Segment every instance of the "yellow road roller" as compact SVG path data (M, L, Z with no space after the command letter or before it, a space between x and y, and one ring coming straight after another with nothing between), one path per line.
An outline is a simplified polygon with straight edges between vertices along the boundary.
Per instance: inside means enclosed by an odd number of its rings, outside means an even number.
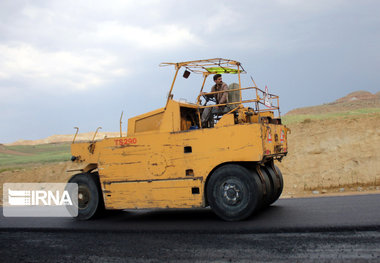
M175 72L168 96L164 107L129 119L126 136L122 135L120 123L120 137L108 138L86 142L75 142L75 136L71 147L72 161L81 165L78 173L71 178L68 183L78 183L78 220L86 220L98 215L105 210L145 209L198 208L211 207L215 214L225 221L243 220L275 202L281 195L283 188L283 176L274 162L279 161L288 153L287 139L288 129L281 122L279 103L279 97L258 88L252 78L252 85L242 87L241 75L246 73L240 62L227 59L218 58L211 59L173 63L161 63L160 66L169 66L174 68ZM186 78L199 76L200 90L193 103L174 99L173 89L179 74ZM210 92L203 91L208 76L213 76L215 83ZM232 74L237 81L228 85L220 78L226 74Z

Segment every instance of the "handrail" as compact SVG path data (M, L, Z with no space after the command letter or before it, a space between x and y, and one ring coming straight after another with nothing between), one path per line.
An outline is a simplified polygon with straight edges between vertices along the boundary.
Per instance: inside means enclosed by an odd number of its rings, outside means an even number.
M277 100L277 101L276 105L273 105L269 108L260 108L259 105L261 104L266 106L263 101L264 101L264 97L265 91L262 90L256 87L245 87L247 88L242 88L227 90L216 91L210 92L204 92L200 93L197 97L197 105L199 109L210 108L222 106L250 103L256 103L256 110L258 113L263 112L278 110L278 114L280 115L279 100L279 96L273 94L267 93L269 99L273 99ZM209 105L205 105L205 106L200 105L200 97L203 95L211 95L228 92L240 91L240 95L242 90L248 90L250 89L255 89L256 91L256 99L254 99L242 100L242 96L240 96L240 100L238 101L231 102L218 104ZM262 96L259 96L258 92L262 92Z

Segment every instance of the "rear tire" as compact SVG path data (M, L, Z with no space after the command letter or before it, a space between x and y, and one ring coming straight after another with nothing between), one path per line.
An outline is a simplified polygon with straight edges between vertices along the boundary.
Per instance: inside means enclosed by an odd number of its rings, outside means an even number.
M269 205L274 203L274 202L278 200L282 193L284 184L282 174L279 168L275 165L276 170L279 176L279 179L276 175L274 171L271 166L266 166L265 169L270 177L273 183L273 197L270 201L270 203Z
M277 172L279 176L280 182L280 186L279 190L277 194L277 198L276 200L280 197L283 191L284 185L283 177L282 173L278 167L279 166L274 165Z
M236 221L245 219L260 208L263 196L260 181L258 175L251 172L247 169L239 165L229 164L221 167L214 171L207 185L207 199L214 213L224 220L229 221Z
M80 174L77 174L70 178L69 183L78 183L78 199L76 203L78 207L78 215L74 218L78 220L87 220L96 216L103 212L104 208L104 204L99 182L97 177L97 173L92 174L88 173L84 173Z
M271 177L264 167L260 167L260 169L264 179L266 188L266 193L263 198L263 202L262 207L264 209L268 207L273 203L273 199L275 198L275 190L273 181Z

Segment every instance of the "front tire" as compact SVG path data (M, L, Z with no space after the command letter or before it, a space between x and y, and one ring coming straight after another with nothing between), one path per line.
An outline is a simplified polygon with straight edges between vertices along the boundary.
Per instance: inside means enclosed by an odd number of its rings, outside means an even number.
M259 177L240 165L229 164L218 168L212 175L207 185L207 199L214 213L224 220L229 221L236 221L245 219L260 208L263 196Z
M99 214L104 209L104 205L99 183L96 177L97 174L94 175L89 173L84 173L80 174L75 174L69 181L69 183L78 183L78 198L77 202L78 210L78 214L74 219L81 220L87 220Z

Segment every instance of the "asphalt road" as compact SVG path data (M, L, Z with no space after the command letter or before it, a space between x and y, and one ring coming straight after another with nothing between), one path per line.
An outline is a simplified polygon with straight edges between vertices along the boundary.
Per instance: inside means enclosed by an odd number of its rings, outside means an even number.
M0 216L0 230L8 230L43 231L47 230L60 231L72 231L139 232L169 232L226 233L250 233L275 232L353 230L368 230L380 229L380 195L358 195L358 196L281 199L265 210L242 222L225 222L221 220L209 209L183 209L130 211L114 211L102 218L88 221L76 221L70 218L28 218L6 217Z
M0 262L73 262L192 262L196 261L213 262L285 262L380 262L380 195L360 195L362 196L328 197L293 199L281 199L272 206L247 220L240 222L225 222L220 220L208 209L131 211L113 212L102 218L90 221L78 222L68 218L0 218Z

